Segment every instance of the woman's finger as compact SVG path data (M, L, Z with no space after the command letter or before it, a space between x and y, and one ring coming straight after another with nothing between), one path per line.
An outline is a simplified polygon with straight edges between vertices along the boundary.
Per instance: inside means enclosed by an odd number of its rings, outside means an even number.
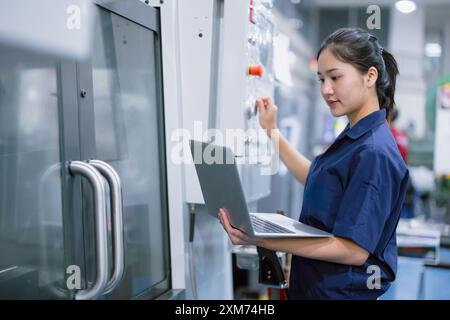
M256 101L256 105L260 113L265 113L267 111L266 108L266 107L262 99L257 99Z
M229 223L228 214L226 210L227 209L221 208L220 211L221 215L221 219L222 223L226 229L228 229L232 228L231 224Z
M221 224L223 223L222 220L221 214L222 210L223 209L219 209L218 217Z
M242 239L241 241L240 237L234 232L239 230L233 228L229 223L227 215L223 209L219 209L219 216L220 222L227 233L229 237L231 242L235 245L242 244Z
M218 215L220 224L221 224L225 231L227 232L227 231L224 224L222 211L220 210Z
M220 212L220 219L223 226L226 232L229 233L234 229L231 225L229 221L228 214L228 213L225 208L221 208L219 212Z
M272 99L269 97L263 97L262 100L263 103L266 107L267 108L273 105Z

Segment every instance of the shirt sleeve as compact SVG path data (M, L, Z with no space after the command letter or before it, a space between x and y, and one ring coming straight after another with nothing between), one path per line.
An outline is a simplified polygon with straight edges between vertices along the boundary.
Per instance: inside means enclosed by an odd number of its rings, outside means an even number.
M332 233L336 236L350 239L368 251L373 254L384 232L392 228L386 225L392 222L391 213L395 211L396 203L399 197L401 180L399 170L396 166L393 160L386 155L374 149L366 149L357 156L351 167L347 184L336 218Z

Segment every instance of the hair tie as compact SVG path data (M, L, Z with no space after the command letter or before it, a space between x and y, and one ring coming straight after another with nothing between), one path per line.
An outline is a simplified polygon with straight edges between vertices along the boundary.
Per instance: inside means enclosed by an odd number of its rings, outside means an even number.
M380 55L382 55L384 50L384 48L380 46L379 53L380 51Z

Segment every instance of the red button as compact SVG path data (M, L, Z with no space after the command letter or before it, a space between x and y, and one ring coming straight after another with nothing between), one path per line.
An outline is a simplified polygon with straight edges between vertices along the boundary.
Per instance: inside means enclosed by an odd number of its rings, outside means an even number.
M249 66L248 70L248 74L253 76L257 76L261 77L263 73L263 66L259 64L257 65L255 65Z

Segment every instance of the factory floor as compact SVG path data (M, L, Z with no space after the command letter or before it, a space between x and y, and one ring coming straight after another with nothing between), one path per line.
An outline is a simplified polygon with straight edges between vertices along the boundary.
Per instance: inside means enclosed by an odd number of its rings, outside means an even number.
M398 266L397 279L388 290L379 300L450 300L450 267L450 248L440 248L440 257L439 262L443 267L424 265L424 261L419 259L403 257L398 257Z

